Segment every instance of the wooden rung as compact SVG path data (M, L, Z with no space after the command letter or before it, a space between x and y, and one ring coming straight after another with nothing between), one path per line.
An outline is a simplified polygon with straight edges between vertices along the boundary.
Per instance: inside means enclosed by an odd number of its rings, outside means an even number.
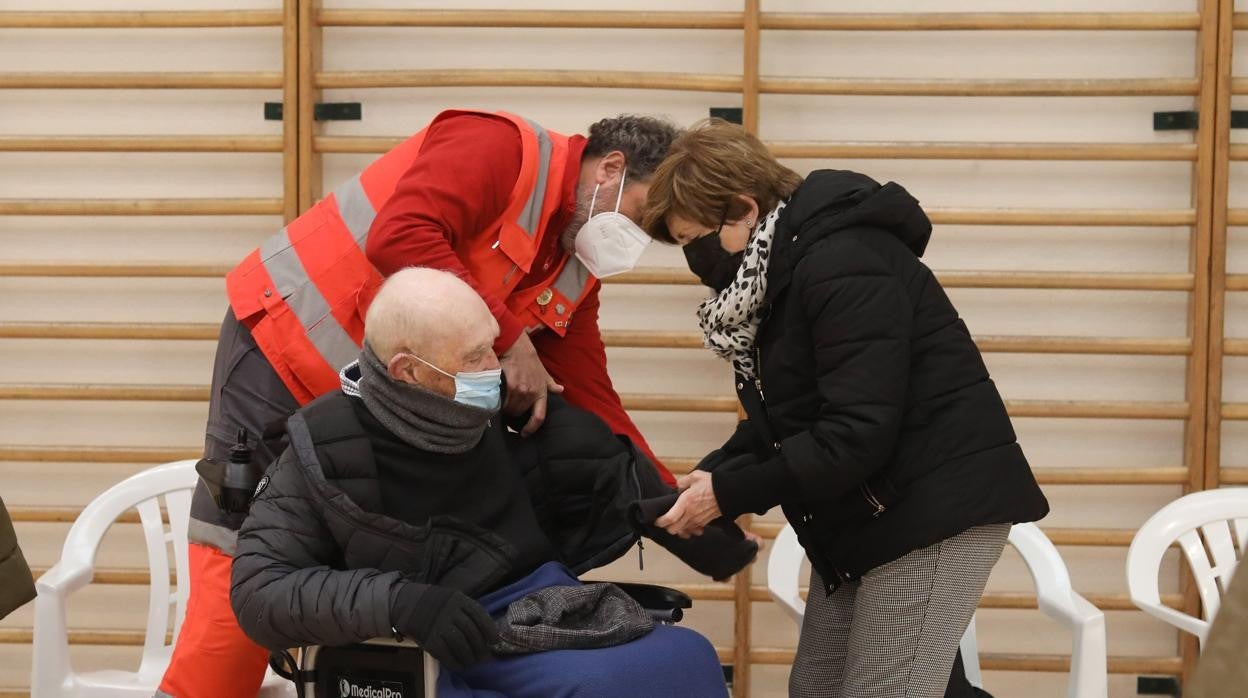
M70 630L68 634L68 643L72 645L117 646L140 646L144 644L145 635L144 631L114 630ZM33 630L29 628L14 628L0 628L0 644L31 644L33 640ZM173 639L167 635L165 639L166 645Z
M112 401L202 402L208 400L208 387L200 385L150 384L98 384L47 383L43 384L14 384L0 385L0 400L79 400ZM1006 406L1013 417L1123 419L1182 419L1188 416L1188 403L1178 402L1077 401L1044 400L1006 400ZM625 408L636 411L737 413L738 405L736 397L635 393L620 394Z
M990 592L984 594L978 607L982 609L1029 610L1038 608L1035 593ZM731 587L725 584L704 584L674 587L688 594L695 600L732 600ZM1084 594L1085 598L1101 611L1133 611L1138 610L1127 594ZM773 601L766 585L753 585L750 591L750 601L764 603ZM1166 594L1162 596L1162 603L1179 610L1184 602L1180 594ZM808 593L808 588L803 587L798 591L804 599Z
M100 568L96 567L91 580L91 584L100 584L130 586L137 585L147 586L151 579L149 570L145 568ZM37 578L48 571L48 568L32 568L33 577ZM176 586L176 574L171 572L169 578L171 586Z
M96 11L0 12L0 28L30 29L34 28L79 29L118 28L213 28L283 26L283 16L281 10L232 10L228 11Z
M1225 282L1225 287L1227 291L1248 291L1248 274L1227 274Z
M1066 655L980 653L980 668L986 671L1069 672L1070 657ZM1154 674L1177 675L1182 671L1182 660L1178 657L1154 657L1112 656L1107 659L1108 672L1116 674ZM779 665L791 665L795 652L791 649L771 648L753 648L750 653L750 660L756 664ZM721 662L732 661L732 650L719 648Z
M740 29L744 26L741 12L616 11L466 10L339 10L323 9L316 13L316 22L322 26L389 27L524 28L639 29Z
M138 216L261 215L279 215L283 213L283 201L278 198L223 198L217 199L196 198L192 199L0 199L0 215L45 216Z
M154 72L36 72L30 73L0 72L0 89L48 89L52 90L71 89L279 89L283 87L283 75L279 72Z
M111 446L56 446L0 444L0 462L12 462L16 461L33 462L112 463L163 463L180 460L201 458L203 448Z
M0 338L21 339L154 340L217 340L220 325L213 323L87 323L83 322L63 323L38 323L0 322Z
M1248 29L1248 12L1235 12L1233 15L1233 28L1238 30L1241 29Z
M1184 143L1163 144L1145 143L1034 143L880 142L797 142L777 141L767 143L774 155L781 158L872 159L1058 160L1081 161L1193 161L1196 156L1196 145ZM314 151L322 153L356 153L377 154L386 152L400 144L405 137L316 136L313 140ZM1248 145L1243 156L1248 159Z
M1225 420L1237 421L1248 420L1248 403L1232 403L1223 403L1221 410L1222 418Z
M1126 227L1172 227L1189 226L1195 224L1195 211L1190 209L1123 210L1069 209L951 209L934 208L926 210L933 223L938 225L1013 226L1103 226Z
M1190 355L1192 345L1191 340L1186 338L1083 337L1073 336L1054 337L981 335L974 338L981 351L988 353L1085 354L1100 355Z
M1248 339L1229 338L1224 340L1223 345L1223 353L1227 356L1248 356Z
M1199 80L1185 78L1119 79L938 79L852 78L782 77L759 77L759 92L766 94L850 96L1001 97L1178 96L1196 96L1199 91Z
M1248 143L1232 143L1229 147L1229 159L1235 161L1248 160Z
M932 31L943 30L966 31L1047 31L1070 30L1197 30L1201 24L1198 13L1110 12L1044 13L1036 12L978 13L917 13L762 13L760 22L763 29L784 30L859 31Z
M1195 161L1197 152L1195 144L1180 143L1166 144L1142 143L1048 143L867 142L768 142L768 147L777 158L812 159L1027 160L1078 161Z
M219 326L214 323L164 323L0 322L0 338L21 339L154 340L216 340ZM1072 337L986 335L974 337L982 352L994 353L1081 354L1102 355L1188 355L1191 349L1191 340L1179 338ZM628 330L604 330L601 335L606 346L624 348L703 349L703 337L699 332ZM1224 346L1225 354L1233 355L1242 348L1229 339Z
M1032 468L1037 482L1044 485L1136 485L1181 484L1187 483L1190 477L1188 469L1180 467L1127 468Z
M108 278L117 277L140 278L222 278L232 269L233 265L161 263L95 263L73 262L0 262L0 277L89 277Z
M1237 226L1248 226L1248 209L1238 208L1233 208L1228 211L1227 218L1228 225Z
M1120 273L1098 272L958 271L937 271L936 275L942 285L948 288L1043 289L1121 290L1187 291L1194 287L1194 276L1189 273Z
M1130 419L1187 419L1190 415L1190 407L1187 402L1115 401L1032 400L1005 400L1007 408L1011 417L1042 418Z
M82 511L83 507L51 506L10 506L8 508L13 521L27 523L71 523L77 520ZM131 510L123 513L114 521L124 524L140 523L139 512Z
M1248 467L1224 467L1219 470L1219 479L1222 484L1229 485L1248 485Z
M702 92L741 92L742 77L735 75L623 71L530 70L502 69L464 69L460 70L414 70L317 72L314 77L315 87L325 89L359 88L498 87L596 88L667 90Z
M672 331L609 330L608 330L602 330L601 335L606 347L651 348L687 348L701 349L704 345L703 335L698 332Z
M0 136L0 152L281 152L283 148L282 138L277 136Z
M1070 272L984 271L937 271L936 275L943 285L949 288L1081 289L1086 290L1139 290L1184 291L1193 289L1194 277L1191 273L1140 273ZM700 285L698 279L686 270L678 268L652 268L637 270L606 279L603 283L645 285Z
M1124 547L1129 546L1135 532L1128 529L1066 528L1047 528L1043 530L1054 545L1116 547ZM750 525L751 531L766 539L774 539L785 524L768 522L755 522Z
M1232 94L1239 95L1248 94L1248 78L1237 78L1232 80Z

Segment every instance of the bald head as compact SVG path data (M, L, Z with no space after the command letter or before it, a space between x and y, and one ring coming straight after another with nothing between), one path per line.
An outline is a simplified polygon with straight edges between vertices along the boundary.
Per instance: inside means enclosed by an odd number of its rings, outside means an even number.
M387 365L393 378L414 383L443 394L454 395L454 381L410 357L412 353L452 375L461 371L474 371L498 368L498 360L492 348L499 331L498 324L477 292L457 276L444 271L426 268L407 268L396 273L386 280L370 306L365 319L365 338L383 364Z

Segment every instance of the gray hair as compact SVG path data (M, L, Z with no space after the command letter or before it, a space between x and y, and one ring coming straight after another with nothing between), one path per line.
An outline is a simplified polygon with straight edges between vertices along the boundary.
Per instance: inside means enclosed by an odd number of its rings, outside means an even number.
M590 126L588 140L583 157L600 157L617 150L624 154L628 176L635 180L648 180L665 157L671 145L682 131L666 119L636 115L621 115L616 117L603 119Z

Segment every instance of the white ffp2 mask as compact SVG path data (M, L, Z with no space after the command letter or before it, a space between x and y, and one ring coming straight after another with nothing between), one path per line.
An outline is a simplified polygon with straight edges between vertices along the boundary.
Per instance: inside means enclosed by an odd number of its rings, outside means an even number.
M575 255L593 276L600 279L626 272L634 268L650 242L649 236L634 222L619 212L627 172L622 174L615 210L592 215L599 188L597 184L591 198L590 217L577 233L574 243Z

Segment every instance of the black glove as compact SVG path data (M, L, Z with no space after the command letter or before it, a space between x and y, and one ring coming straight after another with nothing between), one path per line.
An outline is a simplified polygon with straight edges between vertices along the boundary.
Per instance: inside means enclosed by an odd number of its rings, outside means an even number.
M452 671L459 671L491 657L490 646L499 638L492 619L479 603L457 590L449 587L409 582L398 591L392 609L392 621L395 629L401 634L417 640L424 650Z

